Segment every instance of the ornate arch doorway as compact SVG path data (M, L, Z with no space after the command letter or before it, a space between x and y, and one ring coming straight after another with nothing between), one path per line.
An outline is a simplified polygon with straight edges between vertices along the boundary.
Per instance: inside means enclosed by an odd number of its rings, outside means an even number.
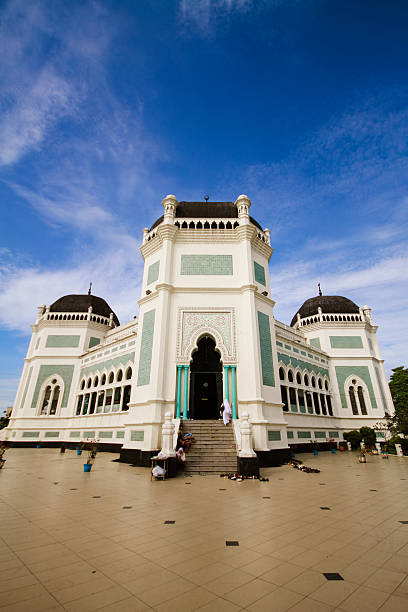
M190 399L189 403L190 413L190 418L195 419L215 419L219 418L219 409L222 402L222 367L220 354L216 350L216 342L209 336L204 336L199 340L197 350L193 353L192 360L190 367Z

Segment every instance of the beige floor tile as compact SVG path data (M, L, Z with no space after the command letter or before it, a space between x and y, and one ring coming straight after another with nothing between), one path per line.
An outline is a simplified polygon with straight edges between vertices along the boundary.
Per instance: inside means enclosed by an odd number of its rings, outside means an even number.
M354 562L342 570L341 574L345 580L357 584L363 584L371 576L377 571L377 568L369 564L369 562L363 558Z
M386 569L382 568L381 570L378 570L374 573L364 582L364 586L370 587L386 592L391 593L403 582L406 577L406 573L390 571ZM408 563L407 565L407 572L408 570Z
M323 560L327 557L327 554L314 550L307 550L294 556L290 560L292 564L298 565L304 568L309 568L313 566L317 563Z
M407 602L406 598L399 597L397 596L391 595L387 601L379 608L379 612L406 612L407 608Z
M252 612L266 612L264 611L283 612L291 608L303 599L303 595L298 594L281 587L279 587L271 593L263 597L246 608Z
M0 601L1 599L1 593L12 590L30 586L33 585L40 584L36 577L31 574L26 574L26 575L18 577L4 579L0 581Z
M281 563L280 565L270 570L262 575L262 579L273 583L279 586L283 586L300 574L303 573L304 569L298 566L293 565L288 563Z
M245 565L241 566L241 570L250 574L254 576L260 576L268 571L281 565L281 560L268 556L264 556L255 561Z
M395 590L392 595L396 595L400 597L408 598L408 577L403 580ZM406 570L408 573L408 564Z
M97 593L101 591L104 591L115 585L110 579L105 576L99 574L97 575L91 575L87 581L76 584L54 591L50 589L53 595L58 602L64 605L68 602Z
M69 612L91 612L99 609L104 606L105 607L111 604L117 604L119 611L120 609L120 602L129 598L129 592L118 586L114 586L107 590L101 591L64 604L64 608Z
M308 598L304 598L292 607L290 608L290 612L330 612L335 609L333 606Z
M218 563L212 565L208 565L198 570L194 571L189 574L188 579L198 585L204 585L211 581L216 579L225 574L231 571L231 567Z
M98 612L151 612L151 608L134 596L125 599L121 599L109 605L98 608Z
M219 598L217 598L207 603L203 606L199 608L200 612L237 612L242 609L242 608L229 601L225 599Z
M260 579L253 579L253 580L225 594L224 598L236 604L245 608L266 595L279 588L275 585Z
M197 587L187 592L180 597L178 596L155 606L155 610L158 612L192 612L218 598L215 594L210 592L203 588Z
M38 584L2 592L0 602L1 607L11 604L19 602L21 603L30 600L35 599L42 596L48 596L48 594L42 585Z
M382 604L386 601L389 596L389 594L375 589L364 586L360 586L346 599L341 604L342 610L346 610L349 612L367 612L371 612L374 610L378 610Z
M154 607L161 603L174 598L183 596L186 593L196 588L196 585L191 582L175 576L175 579L160 586L156 586L140 593L138 597L149 606Z
M310 598L325 603L329 605L338 606L354 591L358 588L356 584L344 581L336 581L326 580L326 583L313 592Z
M310 570L306 570L285 584L285 588L292 590L296 592L305 596L309 595L318 588L325 583L326 579L321 573Z
M219 596L221 596L239 587L244 584L246 584L253 580L253 577L249 574L241 571L235 568L234 570L219 577L205 584L205 588Z

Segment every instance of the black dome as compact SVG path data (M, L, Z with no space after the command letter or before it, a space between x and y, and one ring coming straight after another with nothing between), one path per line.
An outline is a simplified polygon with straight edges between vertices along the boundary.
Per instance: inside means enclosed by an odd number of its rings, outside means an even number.
M94 295L84 294L72 294L61 297L50 306L50 312L87 312L89 307L92 306L92 313L101 316L109 318L112 310L105 300ZM113 313L113 322L119 327L120 323L115 313Z
M233 218L238 219L238 211L236 205L232 202L190 202L182 201L177 204L175 218ZM151 226L150 231L161 224L163 220L163 215ZM254 218L250 217L250 220L259 230L264 231L260 225Z
M307 299L298 311L301 318L307 317L318 314L318 307L321 307L323 313L336 314L359 314L359 307L354 302L347 298L340 296L330 296L322 295ZM297 312L291 322L291 327L297 322Z

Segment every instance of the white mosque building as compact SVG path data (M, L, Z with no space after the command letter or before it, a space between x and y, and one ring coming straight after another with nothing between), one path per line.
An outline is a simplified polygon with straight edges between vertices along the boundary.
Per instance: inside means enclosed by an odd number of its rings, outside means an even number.
M121 459L144 465L160 449L174 446L176 436L164 444L164 431L177 431L182 423L217 419L224 396L230 401L237 456L260 460L261 465L275 465L286 459L292 445L341 440L345 431L376 423L394 410L369 306L360 307L346 297L319 295L306 300L288 325L275 320L268 263L273 252L269 232L248 214L252 202L243 194L234 202L180 202L171 194L163 200L164 215L143 232L141 251L145 263L138 318L122 324L104 299L91 295L65 295L49 306L39 306L10 422L1 436L15 446L37 443L74 443L91 438L122 454Z

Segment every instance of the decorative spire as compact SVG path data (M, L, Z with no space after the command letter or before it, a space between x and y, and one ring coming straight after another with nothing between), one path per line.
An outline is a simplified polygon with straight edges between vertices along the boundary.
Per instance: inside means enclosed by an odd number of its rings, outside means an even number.
M88 295L91 295L92 283L91 281L89 287L88 291Z
M322 294L320 282L319 281L318 286L319 296L322 296Z

